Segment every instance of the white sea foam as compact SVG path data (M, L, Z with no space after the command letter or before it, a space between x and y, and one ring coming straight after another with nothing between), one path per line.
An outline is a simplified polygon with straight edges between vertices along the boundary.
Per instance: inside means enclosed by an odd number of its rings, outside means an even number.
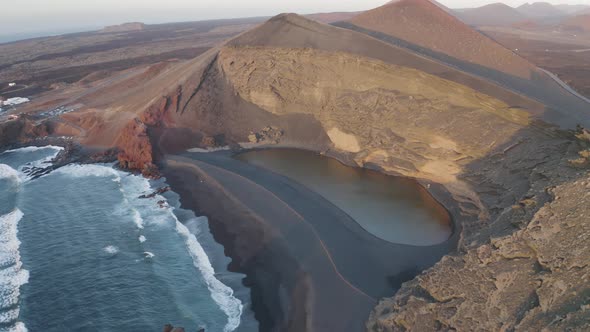
M18 303L20 294L20 287L28 282L29 278L28 270L22 269L22 265L19 252L20 242L17 237L18 233L18 222L22 219L23 214L18 208L13 211L0 217L0 263L0 311L0 323L6 325L13 324L6 331L26 331L26 327L22 323L16 322L19 315Z
M65 166L58 169L54 172L76 178L91 177L112 177L113 181L120 182L120 175L118 171L114 169L109 165L93 164L89 165L71 164L66 166Z
M10 98L1 103L4 104L2 105L9 106L18 105L24 103L31 101L29 100L31 99L20 97L13 97L15 98Z
M34 152L42 150L50 150L53 152L46 157L39 159L30 161L25 164L18 166L16 170L13 168L13 172L0 165L0 178L2 178L2 175L10 173L10 176L13 177L16 171L18 183L29 181L31 178L25 171L26 168L44 168L49 167L50 162L65 148L62 147L49 145L40 147L32 146L16 149L4 151L2 154L28 152Z
M3 154L5 153L18 152L33 152L45 149L52 149L56 151L57 152L61 151L65 148L59 146L49 145L45 146L39 146L41 147L35 146L30 146L14 149L4 151Z
M134 208L132 208L133 218L134 222L139 229L143 229L144 228L143 224L143 220L138 210Z
M154 257L156 257L154 256L156 255L151 252L147 252L147 251L143 253L144 257L148 259L150 259Z
M25 325L21 322L17 322L10 327L0 328L0 332L28 332L28 330Z
M25 325L21 322L16 322L13 326L5 329L0 329L0 332L28 332L28 330Z
M21 244L18 238L18 224L24 214L18 209L16 209L7 215L0 216L0 311L0 323L6 326L0 330L0 332L27 332L26 326L21 322L17 321L20 309L18 308L20 293L20 287L29 282L29 272L22 268L19 249ZM49 149L53 152L44 158L31 161L23 165L19 165L16 169L4 164L0 164L0 178L6 178L13 179L18 186L31 178L23 171L27 167L37 167L41 168L46 167L48 163L56 157L63 148L55 146L36 147L32 146L23 148L5 151L1 154L25 152L35 152L44 149Z
M14 181L14 182L18 184L21 182L20 179L19 172L11 167L5 164L0 164L0 179L10 179Z
M228 146L224 146L222 147L208 148L202 149L204 148L192 148L187 150L187 152L196 153L208 153L221 151L225 151L230 150L230 147Z
M0 324L8 324L13 322L17 320L19 316L20 310L19 308L14 308L1 312L0 313Z
M161 209L156 202L166 200L163 196L157 195L150 199L140 199L139 196L148 194L154 191L148 180L140 176L132 175L112 169L112 165L68 165L55 171L74 177L98 176L111 177L121 185L119 189L123 196L123 200L115 213L122 215L131 216L134 223L141 230L147 227L167 225L172 221L175 225L177 231L183 239L195 266L201 273L211 294L212 298L229 319L223 330L229 332L235 330L240 323L243 306L240 300L234 297L233 290L215 277L215 271L206 253L195 236L188 228L180 223L171 209ZM114 256L119 250L112 245L103 249ZM153 258L154 254L150 252L144 252L144 258ZM146 239L144 235L139 235L138 240L143 243Z
M167 200L161 195L156 195L151 199L141 199L137 197L154 191L147 179L139 176L132 175L130 176L122 177L122 190L127 202L133 210L144 212L144 224L146 227L153 226L161 226L173 221L177 231L183 239L195 266L201 273L211 294L213 300L228 317L228 321L223 330L228 332L236 329L240 323L243 306L240 300L234 297L232 289L224 284L216 278L214 269L205 251L193 233L176 218L171 209L162 209L155 202Z
M216 278L214 269L210 261L203 248L197 240L195 235L190 232L188 228L176 219L176 228L178 232L184 239L194 264L201 272L207 285L213 299L228 317L228 321L224 328L225 332L233 331L239 326L243 308L243 305L240 300L234 297L232 289L224 284Z
M49 149L53 150L53 154L50 155L45 158L41 159L31 162L29 166L40 168L44 168L49 166L48 163L49 165L64 148L62 147L51 146L47 146L45 147L40 148L43 149Z
M119 251L119 250L116 246L110 245L103 248L103 251L111 255L116 255Z

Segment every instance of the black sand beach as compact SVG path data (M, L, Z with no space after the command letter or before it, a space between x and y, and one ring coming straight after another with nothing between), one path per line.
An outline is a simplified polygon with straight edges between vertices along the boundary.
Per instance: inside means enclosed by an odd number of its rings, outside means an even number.
M366 231L340 209L316 193L285 177L234 159L229 151L210 153L187 153L181 156L168 156L163 163L163 172L174 191L180 194L182 206L207 216L215 239L225 247L226 255L233 259L230 270L247 274L245 284L251 288L254 309L262 331L276 330L289 331L361 331L370 312L380 298L394 294L401 284L432 265L455 247L458 239L458 232L454 232L450 240L438 245L425 247L395 244L379 239Z

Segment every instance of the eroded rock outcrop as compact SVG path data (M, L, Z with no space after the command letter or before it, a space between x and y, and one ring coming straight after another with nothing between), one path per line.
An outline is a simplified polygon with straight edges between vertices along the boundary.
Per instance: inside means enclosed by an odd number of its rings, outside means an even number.
M268 126L258 132L252 132L248 135L248 139L250 143L274 144L280 143L280 140L284 133L281 129L272 126Z
M118 146L122 150L118 155L118 159L121 169L138 170L147 175L154 175L152 172L154 166L153 161L153 149L147 131L147 125L138 119L136 119L129 123L121 134Z
M145 111L128 123L121 133L116 143L117 147L121 150L118 156L118 160L121 168L138 171L142 172L143 176L156 177L160 174L155 163L155 153L153 144L149 132L150 128L159 127L165 125L167 113L171 110L177 110L179 99L182 93L180 86L171 97L163 97L158 101L153 104Z
M446 257L432 269L409 283L392 299L382 301L370 319L367 328L372 331L424 331L447 330L465 331L478 330L499 331L590 330L590 222L590 178L587 173L582 179L561 185L549 191L555 199L538 210L526 227L508 236L493 238L488 244L468 250L465 254Z
M16 144L26 143L36 138L48 136L53 130L53 129L50 123L44 122L39 124L25 115L18 116L19 117L0 123L0 147L5 147Z

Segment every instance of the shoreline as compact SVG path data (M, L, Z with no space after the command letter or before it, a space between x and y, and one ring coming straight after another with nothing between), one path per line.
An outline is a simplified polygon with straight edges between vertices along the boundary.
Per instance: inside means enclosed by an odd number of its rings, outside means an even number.
M187 157L162 157L161 169L173 191L180 196L181 208L190 210L199 215L207 216L213 238L224 247L225 255L232 259L227 271L246 274L242 284L249 289L254 315L259 324L259 331L305 331L326 330L318 327L318 319L332 330L362 330L369 315L381 298L392 296L402 284L436 263L445 255L455 250L462 229L455 218L457 212L452 199L442 186L434 185L428 189L416 179L412 179L448 212L452 228L451 238L441 244L425 247L387 243L364 230L358 223L330 203L321 205L319 216L326 212L334 215L332 229L341 228L350 233L350 229L361 228L351 232L356 237L361 237L360 245L331 239L324 243L327 225L320 225L325 230L318 235L314 228L318 225L306 225L295 241L277 233L270 217L260 215L260 211L252 211L250 204L242 203L243 197L236 198L226 184L220 183L219 176L210 176L215 172L233 174L244 181L238 187L258 187L292 210L289 218L308 220L308 215L299 211L306 204L291 208L289 201L250 178L269 173L231 158L237 151L223 151L191 154L206 160L182 160L186 165L169 167L172 159ZM63 144L66 148L56 164L104 162L92 158L94 150L71 144ZM306 258L302 261L301 257L314 257L308 253L301 254L301 248L293 248L291 244L302 239L318 238L317 247L326 252L323 262L310 269ZM282 176L273 175L269 182L296 187L298 194L311 202L326 199L295 183L286 183ZM407 264L401 268L380 267L372 271L370 266L366 269L358 269L358 264L365 262L380 265L403 255ZM406 250L415 250L432 259L408 269L407 263L420 258L407 256ZM346 246L366 251L359 259L349 258L342 254L332 255ZM323 283L317 280L339 279L336 289L325 292ZM237 163L253 174L240 174L230 168L236 167ZM379 274L381 278L366 278L357 274ZM324 153L345 165L352 166L343 159ZM343 315L349 319L337 326L329 325L342 320ZM375 253L374 242L384 251L380 254ZM258 150L245 148L237 153ZM224 163L228 163L230 167L224 169ZM270 208L263 205L262 212ZM272 145L263 149L278 148ZM343 297L340 302L334 298Z
M35 219L36 201L28 198L35 194L46 191L50 192L57 182L69 188L68 194L75 191L74 187L92 186L81 190L82 195L75 195L73 199L83 196L87 193L94 193L94 198L81 201L93 203L87 206L93 211L99 211L86 218L90 231L97 231L92 226L94 216L99 216L106 222L116 222L124 216L125 223L109 227L102 239L92 245L93 249L88 260L96 260L95 249L108 256L108 260L121 252L122 259L112 264L125 264L135 256L135 263L145 261L144 269L123 277L120 281L126 284L135 280L134 275L146 274L140 279L147 284L136 283L148 287L141 289L139 285L134 292L147 300L136 306L136 314L146 315L149 319L138 318L137 324L144 330L148 327L156 328L169 321L195 326L209 326L220 331L227 315L228 325L237 326L241 319L245 326L255 327L252 315L241 315L241 304L236 304L236 297L227 286L227 281L234 280L233 284L243 296L242 302L247 303L248 288L240 287L242 276L224 272L227 259L223 254L223 248L215 242L209 232L203 233L198 230L207 228L202 224L193 228L191 223L196 217L187 211L179 214L171 208L163 209L162 202L166 207L175 206L175 200L178 196L171 192L170 196L142 197L146 190L151 189L158 195L166 193L155 190L163 181L154 182L140 175L115 169L111 165L83 165L72 162L43 179L34 178L22 165L40 165L40 167L50 168L49 164L45 164L65 149L52 146L39 147L31 146L15 150L2 162L19 177L13 182L19 189L13 192L23 199L6 200L5 208L24 211L25 219ZM20 239L27 250L22 252L32 274L31 285L35 285L32 292L22 287L20 301L26 305L20 308L22 312L28 312L21 320L39 328L39 320L34 318L34 312L41 312L38 307L30 304L45 302L40 300L30 300L27 307L24 299L46 299L49 293L36 291L44 283L40 280L55 282L58 286L60 278L56 279L53 273L38 273L47 267L39 264L38 255L30 248L40 249L34 243L40 242L30 240L41 236L36 231L37 227L29 223L22 231L25 237ZM53 229L61 237L63 232L58 231L70 222L68 218L76 216L76 205L86 209L86 205L63 204L59 211L71 211L54 221L60 225ZM108 326L107 321L111 315L115 326L118 318L125 324L130 321L105 310L105 320L100 319L97 326ZM70 322L84 316L88 312L74 308L68 318ZM59 240L55 244L56 250L66 249L71 243L66 235L65 240ZM83 287L85 282L95 277L83 278L77 277L73 274L69 274L76 285ZM209 311L197 312L189 316L184 312L189 308L210 308ZM121 294L118 289L105 292L93 292L94 296ZM31 182L35 189L22 193L24 182ZM46 207L40 215L50 218L54 211L47 215L52 209ZM132 270L120 269L110 270L114 273L128 274ZM214 266L216 262L224 268L217 268L220 275L215 276ZM163 308L157 315L149 315L157 307ZM71 201L70 194L55 199ZM173 300L171 305L162 304L162 299ZM66 261L56 260L55 264L67 265ZM96 280L105 281L100 273L88 275L100 275ZM164 219L166 224L165 233L161 232L163 224ZM85 226L78 225L78 230L84 232ZM97 307L89 305L90 311L102 305L97 303ZM112 230L120 234L108 235ZM116 301L124 306L127 301ZM79 298L74 295L75 302L80 302ZM13 181L9 178L9 188ZM97 187L95 181L101 181ZM209 249L205 257L205 248ZM176 241L179 235L181 242ZM44 203L42 198L38 204ZM171 260L165 256L176 258ZM162 290L162 294L156 292Z
M217 191L197 185L205 175L201 173L192 174L188 172L184 174L175 169L175 174L164 171L167 182L180 197L181 207L203 215L206 210L210 229L215 240L223 245L225 254L232 259L227 268L230 272L244 273L246 277L243 281L244 286L248 287L251 291L252 306L261 331L269 331L271 327L277 323L277 318L281 317L283 313L273 310L281 307L281 302L260 285L265 284L277 292L280 286L275 283L281 279L272 275L272 269L262 266L263 262L246 262L253 253L244 247L249 244L239 241L238 237L247 238L246 242L259 238L264 237L267 230L260 225L256 227L258 223L257 217L248 212L244 207L238 207L233 204L228 204L228 200L221 191ZM249 225L245 228L231 227L231 221L246 219ZM293 315L301 320L304 316L301 312ZM193 184L198 183L191 189L184 185L188 183ZM284 251L284 249L273 246L272 250ZM273 255L268 251L258 256ZM195 175L193 179L187 178ZM211 212L215 210L219 213Z
M429 188L439 193L431 196L449 213L453 227L451 238L441 244L427 247L393 244L377 238L367 232L339 209L304 187L276 174L271 174L231 158L233 151L169 156L163 162L162 172L175 192L180 195L182 207L207 216L214 238L224 246L226 255L232 259L229 270L246 274L244 285L250 288L254 313L260 324L260 331L271 331L273 326L288 331L313 331L328 327L333 330L362 330L371 311L381 298L393 295L402 284L436 263L446 254L454 250L460 236L460 228L456 222L453 207L441 203L445 188ZM273 204L284 205L292 210L282 217L288 219L296 215L303 222L290 224L278 220ZM331 269L311 264L309 257L324 255ZM296 244L302 242L313 248L315 240L323 248L311 255ZM334 283L346 286L331 295L325 288ZM340 302L332 297L351 291ZM266 205L256 201L256 195L261 195ZM342 316L350 319L345 323L337 322ZM332 300L330 306L322 300L328 297ZM359 272L358 266L368 264ZM323 325L317 325L320 316ZM291 325L295 322L304 324Z

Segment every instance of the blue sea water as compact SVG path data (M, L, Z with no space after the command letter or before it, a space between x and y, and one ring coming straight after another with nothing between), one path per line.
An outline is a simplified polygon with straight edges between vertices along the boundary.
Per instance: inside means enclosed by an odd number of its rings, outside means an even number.
M249 307L248 290L241 285L243 275L227 272L228 259L224 256L222 247L212 239L206 219L179 208L179 196L172 192L146 199L138 197L165 185L164 180L153 182L141 177L116 170L110 165L68 165L35 179L27 175L31 167L45 167L61 149L56 147L33 147L0 153L0 331L160 331L167 322L194 331L202 327L209 331L257 330L257 326Z

